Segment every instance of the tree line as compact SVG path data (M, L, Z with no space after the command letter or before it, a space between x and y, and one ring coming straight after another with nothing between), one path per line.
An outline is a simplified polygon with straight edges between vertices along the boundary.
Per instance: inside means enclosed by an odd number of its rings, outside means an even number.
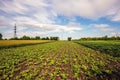
M115 36L109 37L106 35L107 36L99 37L93 37L81 38L78 40L120 40L120 36Z
M40 36L30 37L25 35L19 38L18 37L14 38L10 38L9 40L59 40L59 37L55 36L47 37L43 37L41 38ZM91 37L76 39L79 40L120 40L120 36L115 36L109 37L106 35L107 36L99 37ZM68 37L68 41L71 41L72 39L72 37ZM3 37L1 33L0 34L0 40L4 39L1 37ZM5 40L7 40L6 38Z
M23 37L17 38L18 37L9 39L12 40L59 40L59 37L55 36L49 37L42 37L42 38L39 36L31 37L24 35Z
M25 35L19 38L18 37L14 38L10 38L9 40L59 40L59 37L55 36L47 37L43 37L41 38L40 36L30 37ZM2 40L3 38L1 37L3 37L1 33L0 34L0 40ZM7 39L3 39L5 40L7 40Z

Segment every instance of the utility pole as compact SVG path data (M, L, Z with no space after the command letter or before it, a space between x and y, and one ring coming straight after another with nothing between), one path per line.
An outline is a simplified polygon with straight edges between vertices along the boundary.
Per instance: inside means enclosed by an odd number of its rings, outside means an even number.
M17 38L16 31L16 25L15 23L14 30L14 38Z

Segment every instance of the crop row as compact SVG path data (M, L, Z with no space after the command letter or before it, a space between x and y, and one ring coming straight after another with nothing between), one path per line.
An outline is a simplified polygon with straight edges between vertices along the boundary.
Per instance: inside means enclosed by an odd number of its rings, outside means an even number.
M72 42L62 41L58 41L60 42L55 42L43 44L34 45L30 46L19 47L6 49L1 49L0 54L1 55L0 58L0 79L11 80L32 80L30 79L37 80L59 80L63 79L63 80L67 79L74 80L78 80L97 79L105 79L103 78L109 79L111 74L114 72L115 74L119 70L120 66L119 58L115 58L111 56L105 54L101 54L99 51L95 51L91 49ZM116 76L111 78L115 79L114 78L116 79L120 77Z
M96 50L100 51L100 52L108 54L115 57L120 57L120 42L119 41L115 42L117 41L77 41L77 43L78 43L85 46L93 49Z

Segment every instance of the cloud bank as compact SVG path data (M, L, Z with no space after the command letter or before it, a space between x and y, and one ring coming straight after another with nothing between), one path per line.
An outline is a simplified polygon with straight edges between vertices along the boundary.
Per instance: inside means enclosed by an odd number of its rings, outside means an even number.
M87 26L82 25L81 21L77 21L76 16L79 17L89 20L98 20L102 18L106 18L110 21L116 22L120 22L120 1L118 0L23 0L25 1L19 0L1 0L0 3L0 27L8 27L12 29L15 23L19 26L19 30L25 32L24 29L25 30L32 28L36 30L36 33L34 34L38 33L45 34L44 30L45 31L47 31L47 33L62 32L62 31L67 32L78 31L85 30L83 29ZM114 29L109 27L110 25L106 23L97 24L92 23L89 25L93 25L95 27L93 28L98 28L102 31L114 31ZM64 16L64 19L61 19L58 17L60 16ZM26 31L26 32L31 33L31 31L30 30ZM1 33L3 28L0 28L1 30L0 29ZM65 19L68 19L68 21L63 20ZM59 19L61 22L62 23L57 23L59 22ZM34 30L33 32L35 32ZM63 23L65 24L62 24Z

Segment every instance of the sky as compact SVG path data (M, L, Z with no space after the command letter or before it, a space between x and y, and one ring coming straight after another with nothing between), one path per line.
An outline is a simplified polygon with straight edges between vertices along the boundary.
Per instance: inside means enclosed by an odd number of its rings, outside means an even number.
M120 36L120 0L0 0L0 33L2 33L4 39L5 38L9 38L7 39L14 37L14 26L16 23L17 29L17 37L21 37L25 35L28 36L33 37L38 36L42 37L51 36L59 36L61 40L63 39L67 39L67 37L72 37L72 39L78 39L82 37L99 37L107 35L110 36Z

